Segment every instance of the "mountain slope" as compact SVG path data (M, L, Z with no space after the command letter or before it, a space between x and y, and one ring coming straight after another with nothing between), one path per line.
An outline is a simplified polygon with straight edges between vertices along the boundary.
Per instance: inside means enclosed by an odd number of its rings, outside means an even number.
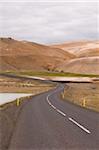
M57 66L58 65L64 61L66 61L70 59L74 58L74 55L73 55L68 52L66 52L58 48L51 48L51 47L39 44L25 41L18 41L11 38L0 38L0 70L34 70L38 71L45 70L54 70Z
M99 56L99 48L92 48L88 49L85 49L78 52L76 54L77 57L88 57Z
M99 74L99 57L83 57L85 58L80 58L72 60L71 60L68 62L63 63L59 66L58 66L57 70L60 71L69 72L73 73L86 74Z
M54 47L62 49L65 51L66 51L70 52L74 54L78 57L88 57L95 56L99 56L99 41L77 41L75 42L68 42L61 44L56 45L52 45L52 47Z

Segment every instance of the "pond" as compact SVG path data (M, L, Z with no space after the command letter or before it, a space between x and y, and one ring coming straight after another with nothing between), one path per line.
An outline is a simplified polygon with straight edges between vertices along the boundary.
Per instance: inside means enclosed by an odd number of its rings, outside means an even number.
M28 96L32 95L32 94L18 93L0 93L0 105L13 101L17 98Z

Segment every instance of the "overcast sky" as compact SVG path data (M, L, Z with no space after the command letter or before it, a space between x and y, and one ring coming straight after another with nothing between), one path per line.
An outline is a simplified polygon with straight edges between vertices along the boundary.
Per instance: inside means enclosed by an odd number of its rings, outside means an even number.
M41 2L41 0L37 0L40 2L32 2L24 0L24 2L17 0L17 2L15 2L15 0L12 2L8 0L4 0L1 2L2 0L0 0L0 32L0 36L5 37L12 37L16 39L23 40L28 40L40 43L44 43L48 44L53 43L59 43L72 40L92 40L96 40L98 37L98 25L99 27L98 21L99 17L98 10L98 2L96 1L92 2L92 0L89 2L88 0L81 2L83 0L79 0L79 2L73 2L73 0L71 0L68 2L66 1L54 0L54 2Z

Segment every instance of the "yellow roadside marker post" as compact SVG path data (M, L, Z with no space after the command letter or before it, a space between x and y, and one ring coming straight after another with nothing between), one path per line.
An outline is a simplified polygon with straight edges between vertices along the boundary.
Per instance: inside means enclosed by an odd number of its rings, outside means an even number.
M64 100L64 91L62 94Z
M83 102L83 107L87 106L86 105L86 99L84 97Z
M63 89L62 96L63 100L64 99L64 95L65 91Z
M19 97L16 101L16 105L19 106L20 105L20 101Z

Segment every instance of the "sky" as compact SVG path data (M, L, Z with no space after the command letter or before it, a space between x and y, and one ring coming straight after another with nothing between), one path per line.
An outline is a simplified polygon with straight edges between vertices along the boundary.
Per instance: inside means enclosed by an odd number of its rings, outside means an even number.
M99 23L98 9L99 5L98 1L86 0L87 1L81 0L77 1L73 0L64 0L66 1L58 0L49 1L35 0L20 0L22 1L16 0L0 0L0 37L11 37L20 40L26 40L44 44L63 43L61 42L80 40L96 40L98 39Z

